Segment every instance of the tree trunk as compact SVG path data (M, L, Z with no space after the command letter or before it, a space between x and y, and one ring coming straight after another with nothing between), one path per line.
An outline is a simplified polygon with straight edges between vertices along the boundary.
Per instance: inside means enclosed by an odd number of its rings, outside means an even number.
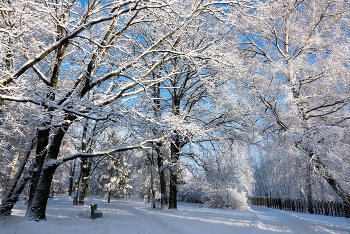
M73 187L73 181L74 183L73 177L75 175L72 175L71 177L70 175L69 182L69 186L68 193L70 199L72 197Z
M152 208L156 208L155 199L154 183L153 167L153 152L152 153L151 168L151 188L152 204ZM151 150L153 151L153 149Z
M49 137L50 129L48 128L46 129L39 129L38 134L37 142L36 155L31 182L30 191L29 193L28 206L27 210L30 210L32 205L32 201L35 195L36 190L40 175L43 165L47 150L47 148Z
M349 190L344 189L334 177L327 165L327 164L321 161L320 157L310 154L309 157L314 158L315 168L320 171L320 172L322 176L332 188L341 199L344 206L347 214L346 216L349 217L350 215L350 195L348 191Z
M16 189L14 190L9 198L7 198L7 200L1 204L0 209L0 219L5 218L10 216L11 214L12 209L19 198L19 196L22 192L26 185L28 181L31 177L31 170L33 169L31 166L30 172L27 172L25 176L23 176L19 183L17 185Z
M79 187L82 175L82 162L81 165L78 176L75 182L74 195L73 201L73 205L78 205L78 199L79 191Z
M70 172L69 183L69 187L68 192L69 198L71 198L73 190L74 172L75 174L75 159L73 163L73 164L70 169L71 169Z
M79 196L79 205L84 205L84 200L87 188L87 183L89 176L88 160L87 159L83 159L82 162L82 175L81 186Z
M53 183L51 183L49 195L49 198L53 198L54 197L55 189L55 184Z
M52 179L56 169L58 165L49 165L51 166L47 166L43 167L42 171L37 188L36 193L35 191L35 196L32 201L32 206L27 208L27 216L28 220L33 220L37 221L46 220L46 214L45 216L47 201L49 197ZM49 160L45 160L46 163Z
M156 145L155 149L157 153L157 160L158 172L160 181L161 203L161 207L162 209L167 208L168 204L168 200L166 188L166 182L165 171L163 167L163 158L162 151L161 146L162 148L162 142L157 142ZM153 86L154 107L154 114L157 121L160 121L161 115L161 99L160 84L156 84L158 85ZM153 130L158 139L161 135L161 133L156 129Z
M171 157L170 176L170 185L169 204L169 209L177 209L177 165L179 157L179 153L180 151L178 135L177 134L171 143Z
M171 141L171 156L170 177L170 183L169 204L169 209L177 209L177 165L179 158L180 146L180 142L178 132L177 134L176 129L173 133ZM174 93L172 95L172 111L173 116L180 116L180 109L181 99L174 89Z
M26 155L22 159L19 167L11 182L10 186L6 189L6 192L2 200L2 202L0 206L0 218L3 218L11 215L11 211L14 205L18 200L19 195L25 187L26 183L30 177L29 175L25 176L28 178L22 180L18 186L18 181L19 181L29 157L31 153L35 146L37 136L37 132L35 135L31 143L30 149L27 151ZM18 188L16 189L17 184ZM16 199L13 198L18 198Z
M85 195L86 198L88 195L89 186L90 185L86 184Z
M84 158L86 159L82 159L82 175L81 186L79 196L79 205L84 205L84 200L87 189L87 183L89 176L89 172L88 159ZM86 152L87 142L87 125L88 127L87 120L84 124L82 139L82 152Z
M64 136L66 131L68 130L68 126L63 126L65 127L56 128L53 133L52 139L49 145L47 152L41 172L39 180L37 184L35 193L32 199L32 204L27 209L27 216L28 220L36 220L34 221L47 220L45 215L47 202L49 195L53 176L59 164L58 164L53 161L56 160L59 153L60 147Z
M345 216L348 218L350 217L350 195L348 191L343 189L341 185L337 182L329 172L326 172L325 175L323 175L324 178L342 200L342 202L345 208L346 214Z
M163 209L167 207L168 205L168 201L166 187L166 183L165 170L163 167L163 157L161 148L162 144L161 142L160 142L156 144L157 160L158 170L160 181L161 199L161 208Z
M312 214L314 213L313 209L313 205L312 190L312 166L310 163L309 166L307 168L307 176L306 180L307 192L308 210L310 214Z

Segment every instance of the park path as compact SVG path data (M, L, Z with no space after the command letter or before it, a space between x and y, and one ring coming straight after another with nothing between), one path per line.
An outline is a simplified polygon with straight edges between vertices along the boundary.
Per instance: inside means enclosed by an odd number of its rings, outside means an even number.
M48 221L39 223L26 221L24 216L25 212L25 206L20 204L16 204L11 220L0 222L0 234L42 234L46 233L55 234L89 234L91 233L116 234L120 233L125 234L196 234L213 233L217 234L246 233L303 233L307 234L314 233L350 233L350 224L349 219L344 218L305 214L253 206L250 211L235 211L203 208L200 204L179 203L177 210L165 210L152 209L150 204L144 204L140 198L126 198L123 200L116 200L111 203L106 203L106 199L90 198L86 199L86 204L94 203L98 204L98 209L103 212L103 218L94 220L90 219L90 206L73 206L71 200L65 197L49 199L47 214Z

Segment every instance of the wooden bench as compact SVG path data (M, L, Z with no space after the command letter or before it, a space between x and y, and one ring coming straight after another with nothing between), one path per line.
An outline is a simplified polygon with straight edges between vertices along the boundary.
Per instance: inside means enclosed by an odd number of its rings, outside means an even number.
M103 215L102 211L98 210L97 209L97 204L91 204L91 215L92 219L98 218L102 218L102 213Z

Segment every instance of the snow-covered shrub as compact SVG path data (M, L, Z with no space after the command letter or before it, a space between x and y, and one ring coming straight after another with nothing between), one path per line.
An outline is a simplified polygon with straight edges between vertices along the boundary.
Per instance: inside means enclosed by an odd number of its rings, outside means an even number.
M203 176L197 175L195 176L190 173L188 173L185 178L186 184L182 186L178 194L178 200L183 202L198 203L204 203L204 206L208 208L228 209L237 210L250 210L248 203L247 194L244 190L239 191L237 187L229 186L232 184L232 180L226 180L219 182L211 177L211 181L207 176ZM207 172L203 172L204 175Z
M204 203L206 200L205 194L204 190L206 189L203 185L206 183L203 179L196 177L191 174L187 174L185 178L185 184L182 186L177 195L178 197L178 201L192 203Z
M205 207L212 208L226 209L239 210L248 210L250 209L248 203L247 197L245 192L243 191L239 192L238 193L237 188L220 188L216 189L213 189L209 190L206 194L207 199L208 199L204 204Z
M181 187L183 191L180 192L181 200L187 202L197 202L204 203L205 207L214 208L240 210L249 210L249 208L247 196L251 195L254 182L254 170L251 163L252 155L248 147L240 147L228 142L221 142L216 146L211 149L205 144L209 154L205 156L201 156L202 168L197 167L189 167L192 172L188 172L185 178L186 183L185 186Z

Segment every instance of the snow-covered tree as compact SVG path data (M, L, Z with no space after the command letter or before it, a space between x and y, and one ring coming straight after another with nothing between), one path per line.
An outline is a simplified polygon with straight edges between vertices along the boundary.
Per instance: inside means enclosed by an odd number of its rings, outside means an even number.
M350 193L349 184L346 179L349 175L348 144L346 140L349 115L349 87L348 83L349 71L349 1L280 0L260 2L238 19L231 19L238 23L236 28L241 40L236 44L237 52L245 56L247 65L250 69L244 81L248 90L252 91L266 108L265 115L266 126L264 131L270 134L279 133L277 145L269 144L281 149L282 155L292 157L300 154L304 156L302 161L290 159L294 163L302 163L298 170L303 170L304 176L309 172L307 186L311 186L312 172L320 175L339 196L346 207L350 210ZM308 198L310 203L312 199L309 193ZM280 153L274 157L280 157Z
M129 194L128 190L133 187L129 184L130 178L130 172L127 164L125 161L125 157L121 153L116 156L112 157L107 157L103 163L102 167L106 169L108 173L101 177L99 185L104 194L108 197L108 203L112 197L119 199L123 199L124 196Z

